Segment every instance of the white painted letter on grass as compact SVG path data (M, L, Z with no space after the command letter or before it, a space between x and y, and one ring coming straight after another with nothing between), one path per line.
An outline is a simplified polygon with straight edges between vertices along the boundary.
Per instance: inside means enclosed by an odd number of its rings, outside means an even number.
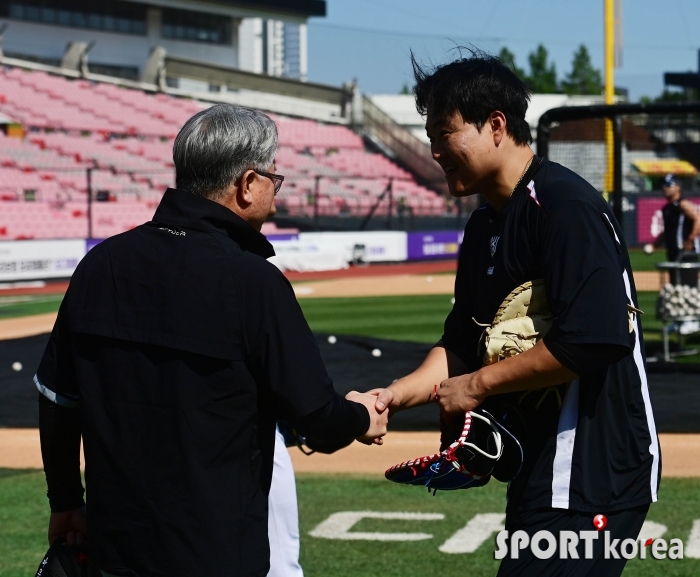
M695 519L688 540L685 547L685 557L694 558L700 558L700 519Z
M651 521L646 520L643 524L638 537L638 540L644 543L649 539L653 539L652 540L660 538L667 532L667 526L662 524Z
M473 553L494 533L499 532L504 529L503 522L505 518L505 514L497 513L487 513L485 514L478 514L468 521L464 527L459 530L440 546L439 550L444 553L452 554Z
M440 513L381 512L367 511L347 511L332 514L312 530L309 534L314 537L327 539L342 540L396 541L414 541L432 539L432 534L414 532L410 533L362 532L350 532L351 528L363 518L411 521L425 521L444 520L444 515Z

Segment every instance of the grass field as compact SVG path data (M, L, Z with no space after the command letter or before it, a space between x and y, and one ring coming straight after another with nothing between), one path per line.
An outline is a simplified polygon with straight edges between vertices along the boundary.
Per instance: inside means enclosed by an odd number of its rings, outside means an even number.
M63 294L57 295L0 296L0 319L47 313L57 311L63 298Z
M315 299L307 298L299 300L305 316L310 326L315 332L344 334L417 342L436 342L442 335L444 319L451 309L451 297L447 295L425 295L421 296L407 296Z
M306 298L299 301L310 326L315 332L353 335L407 341L431 343L436 342L442 334L444 320L451 308L451 298L447 295L423 295L417 296L366 297L344 298ZM62 299L62 295L40 295L20 297L0 297L0 319L57 311ZM662 348L661 322L655 318L657 292L639 292L639 306L645 312L642 321L648 356L659 354ZM696 334L686 338L686 345L700 347L700 335ZM700 363L700 355L679 357L678 362Z
M642 249L630 249L629 252L630 259L633 271L656 271L656 263L667 261L665 250L657 250L650 255L645 254Z
M301 561L307 577L404 577L439 574L448 577L483 577L496 574L497 562L493 559L494 537L489 538L473 553L449 554L440 552L437 548L478 513L503 513L505 501L505 485L493 482L483 488L466 491L440 492L434 497L421 488L394 485L379 477L316 475L299 475L297 481L300 513ZM48 512L43 474L38 471L0 470L0 577L26 577L34 574L46 547L46 527ZM313 537L308 533L330 515L342 511L441 513L445 519L432 521L411 521L376 519L363 519L352 528L351 532L421 532L431 534L433 538L407 542L352 540L332 540ZM648 519L668 527L665 539L678 538L687 540L694 519L700 519L700 480L665 479L661 486L661 501L652 507ZM689 577L700 574L700 560L692 559L659 561L650 558L628 562L625 577Z

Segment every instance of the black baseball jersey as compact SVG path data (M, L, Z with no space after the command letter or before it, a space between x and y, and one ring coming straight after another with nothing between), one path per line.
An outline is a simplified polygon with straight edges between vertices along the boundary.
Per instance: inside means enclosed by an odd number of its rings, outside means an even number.
M515 287L529 280L543 279L554 322L544 340L549 349L598 346L623 350L620 361L578 372L580 378L552 390L541 407L527 416L531 430L526 443L524 468L508 487L508 511L549 507L594 512L618 510L656 501L660 474L660 453L646 378L644 351L639 318L635 315L631 328L627 305L637 303L631 267L619 227L607 203L589 183L565 167L537 157L504 208L498 214L488 203L473 213L466 227L456 278L454 307L446 320L442 346L459 356L473 372L482 366L479 343L484 324L490 324L501 302ZM509 394L516 405L539 393ZM500 394L486 400L497 403Z
M288 281L266 258L275 253L265 237L227 208L189 193L168 189L151 222L109 239L91 250L75 271L35 379L40 392L56 405L78 412L85 453L89 542L93 557L100 568L114 575L229 576L266 576L269 568L268 523L268 495L272 473L276 419L284 419L303 430L312 420L319 438L356 437L368 430L369 415L363 406L338 397L327 374L319 350ZM81 487L64 496L58 494L71 484L51 481L64 475L48 466L49 498L59 504L81 496ZM42 427L44 462L52 451L44 442L51 434Z
M680 205L682 198L674 202L669 202L663 207L662 211L664 226L664 238L667 256L670 261L676 261L683 248L684 241L689 238L693 228L693 221L687 218ZM694 251L700 253L699 239L694 239Z

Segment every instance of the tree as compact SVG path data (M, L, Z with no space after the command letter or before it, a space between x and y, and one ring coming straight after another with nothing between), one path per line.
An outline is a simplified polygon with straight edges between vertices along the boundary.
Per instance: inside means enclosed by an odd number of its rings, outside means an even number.
M520 68L518 68L515 62L515 56L507 47L503 47L499 53L498 57L501 61L504 64L508 67L522 80L526 80L526 76L524 70Z
M530 53L528 57L530 68L530 74L525 78L528 84L533 93L555 93L559 92L556 71L554 63L548 63L548 52L544 46L540 43L535 51Z
M581 45L574 54L572 64L572 68L561 84L563 92L570 95L580 94L581 95L599 95L602 91L602 77L601 72L592 65L589 53L585 45Z
M413 93L411 89L408 84L404 84L399 94L404 95L414 94Z
M669 90L668 88L664 88L663 92L658 96L654 98L647 96L643 96L639 98L640 103L680 103L698 100L698 92L693 90Z

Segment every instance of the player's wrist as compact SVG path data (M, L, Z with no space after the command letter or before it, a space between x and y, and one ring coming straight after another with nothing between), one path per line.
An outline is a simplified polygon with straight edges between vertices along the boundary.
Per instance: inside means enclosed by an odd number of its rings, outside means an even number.
M469 382L470 388L470 395L474 398L482 402L488 397L491 391L491 384L489 378L488 371L484 371L483 368L472 373L472 377Z
M403 390L405 387L405 383L400 382L404 379L399 379L401 380L396 381L387 387L387 391L391 392L391 403L390 407L395 411L400 410L407 407L404 406L405 400L405 395L403 394Z

